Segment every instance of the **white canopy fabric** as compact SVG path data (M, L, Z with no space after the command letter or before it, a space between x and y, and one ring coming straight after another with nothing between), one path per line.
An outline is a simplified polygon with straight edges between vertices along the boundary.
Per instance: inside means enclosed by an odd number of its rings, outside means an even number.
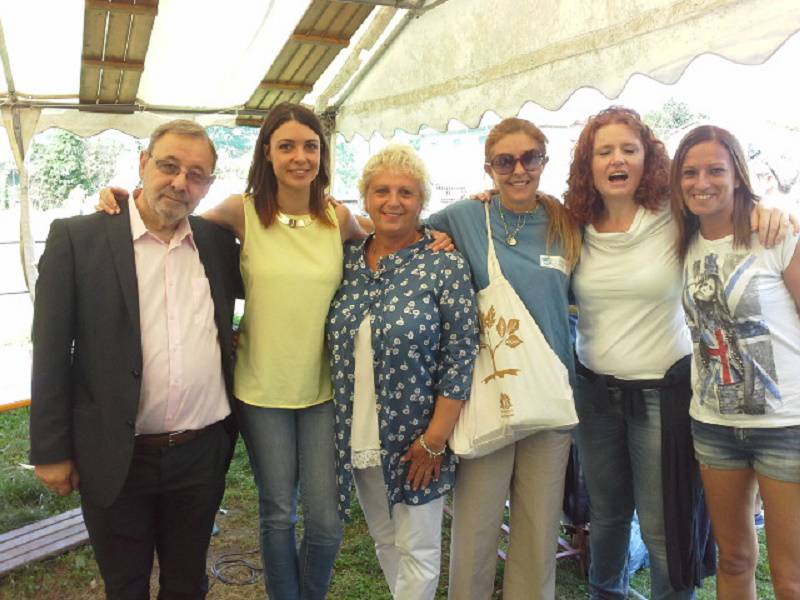
M337 129L347 137L377 131L389 138L397 128L416 133L422 125L441 130L454 118L474 128L488 109L504 116L515 116L527 100L555 111L580 87L594 87L609 97L616 97L633 74L642 73L668 84L676 81L690 62L701 53L714 53L740 63L757 64L769 57L789 36L800 29L800 3L793 0L452 0L410 21L387 50L343 102L337 118Z
M446 0L428 0L429 10L417 14L400 10L381 37L369 32L367 48L356 35L306 98L320 109L338 108L337 130L349 137L358 132L366 137L377 131L389 137L397 128L416 133L422 125L444 130L450 118L475 126L487 109L510 117L528 100L550 109L559 108L579 87L593 87L614 98L632 74L643 73L664 82L674 82L693 58L702 53L715 53L741 63L757 63L766 59L786 38L800 29L800 3L796 0ZM235 108L243 106L311 2L307 0L160 0L138 94L144 108L229 110L195 118L204 124L233 124ZM17 94L21 102L47 98L77 104L80 70L85 0L0 0L0 13ZM56 126L87 136L112 127L143 138L161 121L179 116L172 112L143 111L132 114L93 113L44 107L34 131ZM8 93L4 78L0 77L0 98Z
M216 125L235 126L235 115L217 114L201 115L186 113L160 113L148 111L143 111L130 114L115 114L79 111L72 109L43 109L34 130L38 133L52 127L64 129L83 137L91 136L113 128L139 138L147 138L160 124L174 119L183 118L194 120L204 126Z

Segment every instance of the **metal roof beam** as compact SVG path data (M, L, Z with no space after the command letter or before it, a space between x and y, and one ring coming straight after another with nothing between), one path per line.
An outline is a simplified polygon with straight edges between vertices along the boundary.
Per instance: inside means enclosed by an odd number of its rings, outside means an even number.
M315 34L301 33L294 33L289 40L302 43L309 43L320 46L346 48L349 44L349 38L342 38L331 36L327 36Z
M313 85L304 83L270 80L260 82L259 87L263 89L274 90L291 91L308 93L313 89Z
M120 13L125 13L133 15L145 15L156 16L158 12L158 5L132 4L116 1L108 2L104 0L86 0L86 8L88 9Z
M6 80L8 93L13 103L16 99L16 91L8 53L2 24L2 20L0 20L0 59L2 62L4 75Z
M144 61L125 61L106 59L102 59L82 58L82 65L88 67L118 69L124 71L129 71L142 72L144 69Z
M375 6L387 6L400 9L415 9L422 8L426 0L337 0L342 3L361 4Z

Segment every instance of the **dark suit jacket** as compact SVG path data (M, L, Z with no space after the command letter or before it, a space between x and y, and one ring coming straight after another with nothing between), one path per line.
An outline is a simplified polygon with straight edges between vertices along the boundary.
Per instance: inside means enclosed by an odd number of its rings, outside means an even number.
M50 464L73 458L77 466L82 497L98 506L109 506L119 494L128 472L134 448L134 431L141 386L142 362L138 294L131 229L125 203L118 217L100 213L54 221L38 268L32 337L33 349L31 428L31 464ZM209 282L214 304L226 387L231 400L233 365L232 320L235 297L243 295L238 264L238 244L230 233L201 219L189 217L195 242ZM228 430L235 436L231 418L227 421Z

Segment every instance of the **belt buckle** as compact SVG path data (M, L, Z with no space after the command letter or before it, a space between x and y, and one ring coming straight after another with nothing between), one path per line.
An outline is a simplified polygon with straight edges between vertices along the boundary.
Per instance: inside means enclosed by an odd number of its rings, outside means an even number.
M167 446L171 448L177 444L176 439L187 430L180 430L178 431L168 433L168 442Z

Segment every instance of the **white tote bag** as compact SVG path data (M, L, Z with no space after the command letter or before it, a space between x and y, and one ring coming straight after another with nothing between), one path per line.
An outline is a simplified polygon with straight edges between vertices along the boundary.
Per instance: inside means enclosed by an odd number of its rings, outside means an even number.
M476 295L480 317L480 349L475 365L470 399L465 403L448 444L455 454L468 458L483 456L537 431L572 426L578 421L567 369L551 348L531 315L501 270L495 251L489 216L489 202L485 206L488 240L488 261L489 285Z

